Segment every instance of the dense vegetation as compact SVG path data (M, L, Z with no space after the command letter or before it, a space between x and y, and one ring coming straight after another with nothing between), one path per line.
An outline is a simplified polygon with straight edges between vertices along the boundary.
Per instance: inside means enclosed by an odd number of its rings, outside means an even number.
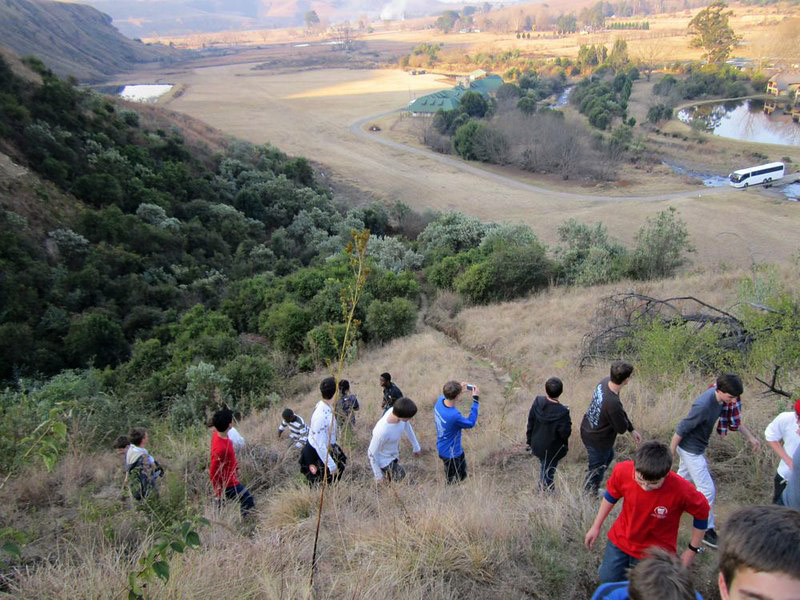
M17 159L80 201L72 216L42 231L13 209L0 212L0 381L14 382L21 393L35 385L30 379L54 375L65 369L102 368L99 390L115 390L116 405L138 406L145 414L168 413L179 424L202 418L205 406L224 396L246 409L251 397L262 398L278 385L277 376L324 361L331 353L330 333L341 319L340 291L352 277L343 251L352 230L371 230L372 272L356 317L364 323L361 334L363 341L383 341L406 332L415 321L418 284L408 270L415 262L401 241L383 238L392 232L387 211L380 205L345 211L336 208L330 193L315 182L313 170L304 158L291 158L272 147L233 143L223 156L190 152L180 130L151 130L141 124L139 114L57 78L35 60L28 63L43 77L41 85L22 80L0 62L0 131L18 152ZM192 386L198 378L215 383L195 393ZM49 192L42 190L42 207L47 207Z
M338 208L305 159L289 157L273 147L231 142L219 155L188 144L181 129L152 129L144 116L113 101L60 80L35 60L27 63L43 78L40 84L21 79L0 62L0 130L17 159L51 183L39 189L41 205L73 195L67 216L28 220L25 207L10 205L0 213L0 379L7 387L1 398L3 450L0 472L14 468L30 448L19 440L43 422L68 421L72 435L99 443L132 424L165 417L174 428L202 422L213 407L224 401L243 412L272 404L290 376L333 360L343 339L342 296L354 277L345 249L353 230L369 229L369 275L354 317L361 323L352 350L406 335L414 329L421 284L460 294L467 303L480 304L515 298L555 283L583 285L629 277L647 279L671 274L682 262L689 246L683 223L669 212L644 227L632 252L609 238L604 230L569 221L560 229L561 245L549 250L528 226L487 224L458 213L419 216L401 205L389 210L378 204L349 210ZM458 152L500 151L520 152L529 127L547 131L548 147L521 153L530 169L573 169L574 152L554 159L551 150L560 135L573 135L556 112L526 115L519 104L559 90L563 81L525 75L518 86L508 83L498 103L512 107L508 114L491 116L497 107L478 94L466 94L459 114L436 117L453 131ZM567 137L564 144L581 144L580 139Z

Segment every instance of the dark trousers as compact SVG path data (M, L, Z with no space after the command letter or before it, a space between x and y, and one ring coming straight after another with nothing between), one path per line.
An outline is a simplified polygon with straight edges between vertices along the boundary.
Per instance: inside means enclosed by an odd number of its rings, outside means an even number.
M782 505L782 496L787 484L787 482L781 475L776 473L774 480L774 487L773 504L777 504Z
M628 570L634 567L640 560L627 554L620 549L608 539L602 562L598 571L598 576L601 583L605 583L622 581L628 579Z
M463 453L459 456L454 458L448 458L440 457L443 462L448 485L449 484L457 483L467 478L467 466L465 456Z
M405 478L406 474L405 469L399 464L398 459L394 459L390 464L385 467L382 467L381 470L385 478L391 481L400 481Z
M226 488L224 492L225 498L231 500L236 498L239 502L242 517L247 517L251 510L253 510L255 506L254 500L250 492L240 483L236 485Z
M588 457L588 467L584 487L587 492L595 496L597 495L606 470L611 463L614 457L614 451L613 447L606 449L598 448L586 445Z
M554 479L556 471L560 458L556 458L538 457L540 461L540 470L539 485L543 490L552 491L554 488Z
M309 484L313 486L322 483L325 478L325 465L317 454L316 450L307 441L301 452L299 461L301 468L301 472L306 478ZM330 455L337 467L336 473L327 472L327 481L329 484L339 479L346 466L347 458L342 449L335 443L330 450ZM310 466L313 466L316 472L312 473Z

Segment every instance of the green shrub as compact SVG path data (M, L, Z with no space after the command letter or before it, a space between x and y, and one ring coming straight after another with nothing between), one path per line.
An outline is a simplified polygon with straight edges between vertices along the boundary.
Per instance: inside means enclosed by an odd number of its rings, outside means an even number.
M276 348L297 354L303 350L306 334L313 327L312 316L307 310L299 306L294 302L288 300L262 313L260 320L260 331L269 337Z
M338 359L343 343L345 332L345 325L342 323L330 323L326 322L315 327L306 335L306 349L316 365L323 365L334 362Z
M686 253L693 252L685 222L679 217L675 208L671 207L660 213L653 219L648 219L647 224L640 229L636 236L636 246L633 252L631 264L631 274L634 278L643 280L668 277L674 275L677 269L688 261Z
M244 407L243 403L247 398L257 395L265 395L272 390L276 379L275 369L270 360L262 354L239 354L222 367L221 374L228 380L227 389L228 394L234 398L241 411Z
M560 276L567 284L592 285L617 281L625 276L629 263L629 257L626 248L608 236L606 228L600 222L593 227L579 222L573 218L559 225L558 234L561 243L555 250Z
M475 121L469 121L457 128L453 137L453 148L456 154L466 160L477 160L475 148L475 138L486 125Z
M409 300L402 298L395 298L389 301L375 301L371 303L367 311L367 316L365 324L365 328L371 339L380 342L386 342L392 339L410 334L414 329L417 317L416 307Z
M471 303L480 304L517 298L547 285L553 270L552 265L547 257L545 248L539 244L528 246L504 249L493 253L484 261L473 265L455 280L455 288Z

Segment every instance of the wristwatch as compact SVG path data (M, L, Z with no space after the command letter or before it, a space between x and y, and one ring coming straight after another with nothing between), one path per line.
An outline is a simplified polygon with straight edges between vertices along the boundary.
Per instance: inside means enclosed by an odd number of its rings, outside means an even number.
M687 548L696 554L699 554L705 552L705 547L701 546L700 547L696 547L689 543Z

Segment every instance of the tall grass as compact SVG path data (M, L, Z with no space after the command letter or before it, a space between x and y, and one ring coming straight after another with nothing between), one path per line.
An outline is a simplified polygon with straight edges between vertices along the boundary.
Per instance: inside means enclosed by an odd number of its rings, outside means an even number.
M212 524L201 531L203 548L172 558L170 581L151 583L151 598L229 597L294 599L401 598L444 600L459 598L588 598L594 588L603 545L590 552L582 545L598 504L580 494L586 456L577 429L596 382L607 373L607 364L580 371L576 365L582 334L589 330L597 301L610 287L552 291L518 302L464 310L450 320L448 327L457 327L463 346L431 329L369 351L344 371L363 407L345 448L350 458L345 478L327 491L320 532L318 568L312 590L309 581L318 493L304 485L297 463L298 451L276 435L282 404L246 418L238 427L252 448L241 460L242 481L255 491L257 514L254 532L241 527L237 505L215 509L207 476L209 434L200 428L181 437L155 427L149 449L167 467L171 477L164 501L207 517ZM121 500L121 458L110 453L83 454L75 450L50 473L32 470L9 482L0 495L0 519L27 533L22 564L4 570L0 594L18 598L124 598L126 574L148 543L147 517ZM421 408L413 423L426 455L413 457L408 446L402 446L401 461L410 473L406 481L378 489L365 456L373 425L381 415L378 375L385 370ZM537 490L538 462L524 453L524 432L529 404L551 374L565 381L564 402L571 407L573 430L569 454L559 467L553 495ZM737 505L769 501L775 460L766 449L754 454L738 433L712 439L708 457L718 485L718 512L721 523ZM461 486L445 486L442 464L436 455L432 407L443 383L451 379L473 381L482 387L479 423L463 435L470 476ZM692 401L709 383L705 376L686 371L667 381L637 374L621 395L624 405L645 437L667 441ZM737 274L691 276L647 285L649 294L693 293L724 306ZM754 382L747 374L744 419L758 433L784 407L780 400L756 395ZM307 419L318 398L319 373L298 378L296 393L283 401ZM715 598L715 555L699 556L693 575L704 597ZM627 435L617 443L619 461L630 457L635 447ZM504 367L510 378L492 367L490 360ZM687 542L688 521L680 541Z

